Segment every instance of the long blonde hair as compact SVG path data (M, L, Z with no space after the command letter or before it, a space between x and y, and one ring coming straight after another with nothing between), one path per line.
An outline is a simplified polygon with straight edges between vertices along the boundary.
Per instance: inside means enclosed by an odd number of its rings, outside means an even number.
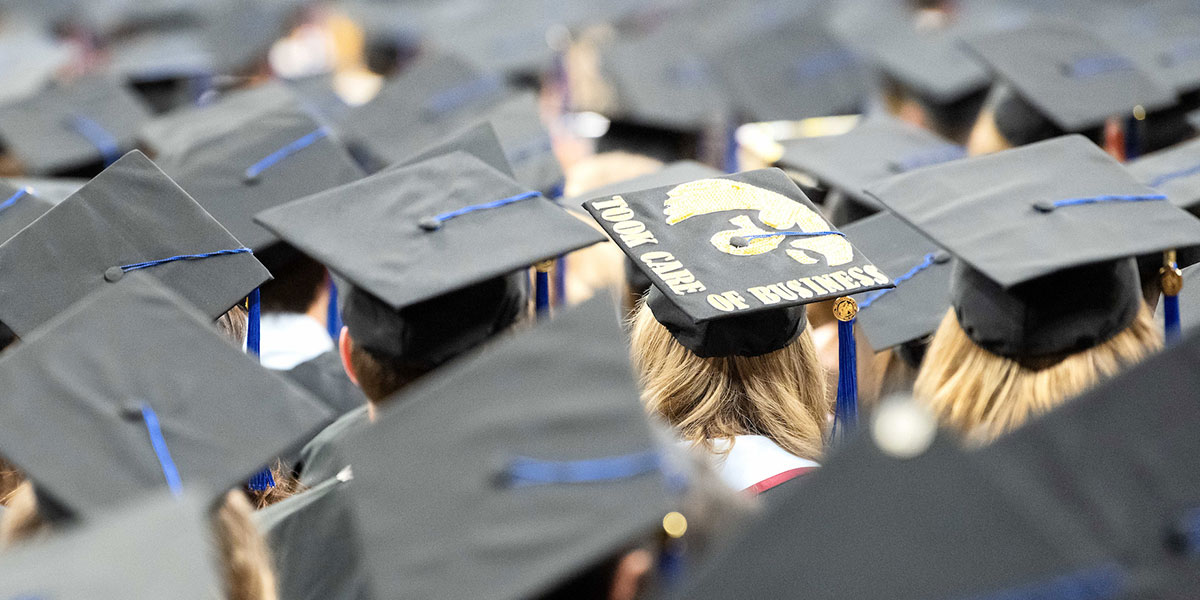
M253 521L251 505L241 491L230 491L212 517L213 530L226 583L225 596L228 600L277 600L276 580L268 546ZM35 490L30 482L24 482L12 494L8 508L0 519L0 550L48 534L50 524L39 515Z
M1111 339L1093 348L1070 355L1055 364L1040 369L1024 366L1013 360L993 354L976 345L961 328L953 309L948 311L932 341L914 386L914 394L933 409L943 424L981 441L989 441L1058 406L1101 381L1142 360L1162 346L1162 338L1147 307L1142 306L1133 323Z
M833 405L825 389L824 375L808 328L787 347L761 356L701 358L679 344L654 317L644 301L639 304L632 321L632 358L641 380L643 402L648 411L661 417L676 428L683 438L713 451L713 439L729 439L739 435L763 435L788 452L801 458L816 459L821 455L826 424Z

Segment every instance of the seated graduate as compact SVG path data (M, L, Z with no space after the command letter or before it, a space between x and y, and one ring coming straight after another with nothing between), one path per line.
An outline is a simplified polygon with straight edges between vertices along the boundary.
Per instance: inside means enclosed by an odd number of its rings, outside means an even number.
M80 522L89 523L98 516L153 492L195 493L210 510L213 530L223 564L228 598L274 599L274 582L265 545L250 520L250 496L271 477L263 468L271 458L288 453L333 418L318 400L251 361L210 328L207 318L148 274L134 273L80 301L53 319L0 360L0 378L6 390L0 409L6 415L0 451L28 474L30 481L17 491L0 525L0 536L7 545Z
M647 409L672 424L684 441L713 454L722 464L722 475L733 488L759 493L816 467L825 443L828 422L833 408L807 323L805 304L890 287L891 281L824 220L800 189L779 169L765 169L590 200L583 205L654 284L632 318L632 351ZM838 330L845 329L842 371L848 379L839 390L837 426L850 427L854 416L852 299L838 300L850 309Z
M164 492L135 500L128 505L108 511L84 525L6 550L0 563L0 596L7 598L54 598L62 600L157 600L163 598L182 600L210 600L225 587L214 559L218 553L207 528L207 508L193 496L174 498ZM259 598L263 595L243 594L220 594L223 598Z
M354 468L354 479L345 485L345 534L356 535L361 574L372 598L629 599L646 597L677 582L678 575L715 541L703 538L704 522L729 523L730 515L715 505L689 505L687 496L698 495L688 462L669 439L652 429L637 399L637 385L629 363L624 336L611 303L598 298L502 340L408 389L402 402L382 408L376 423L338 444Z
M248 328L248 313L242 302L271 276L257 259L144 155L135 151L125 156L0 246L0 295L0 328L13 332L11 343L31 333L34 329L91 292L113 285L130 272L149 273L203 311L238 348L243 346ZM20 479L19 473L0 465L0 500L0 504Z
M1046 412L1153 353L1162 345L1162 336L1143 297L1135 257L1200 243L1200 222L1139 181L1084 136L1071 135L992 155L933 167L897 177L867 191L955 257L951 288L951 305L932 340L915 383L915 396L930 405L945 425L982 440L995 438Z
M1159 119L1155 111L1171 107L1177 101L1174 89L1082 26L1058 22L1031 24L1016 30L966 38L970 46L996 74L998 79L967 142L968 153L975 156L1049 139L1069 133L1081 133L1123 159L1128 148L1144 153L1156 149L1145 129L1155 128ZM1118 124L1126 139L1113 138L1111 128L1106 132L1106 120ZM1124 123L1132 118L1139 120L1138 127L1127 127Z
M344 413L362 405L364 399L342 374L332 340L325 326L329 313L329 281L325 268L252 221L257 212L360 179L363 174L328 126L312 118L286 88L270 87L238 95L196 110L166 117L147 126L145 137L155 141L156 163L265 264L274 278L262 287L260 358L266 368L288 370L304 365L293 379L327 402L337 413Z
M302 480L309 485L330 478L346 466L324 450L343 430L360 428L391 395L456 357L508 329L529 313L529 265L604 240L602 235L535 192L528 192L506 175L471 154L458 152L394 168L353 183L263 212L255 220L287 242L327 266L340 280L343 327L338 345L346 372L362 389L369 403L343 417L302 451Z

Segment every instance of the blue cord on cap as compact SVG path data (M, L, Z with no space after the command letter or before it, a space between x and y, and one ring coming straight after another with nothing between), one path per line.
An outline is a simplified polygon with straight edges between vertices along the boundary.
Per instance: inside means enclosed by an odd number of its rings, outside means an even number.
M904 274L894 279L893 283L898 287L900 283L908 280L915 276L922 271L936 264L944 263L949 259L949 255L939 252L926 254L923 261ZM876 299L897 288L886 288L872 293L859 304L859 309L865 309L871 305Z
M68 124L73 130L85 139L100 152L105 166L110 165L121 157L120 145L117 138L96 121L83 115L73 115L70 119Z
M750 240L780 236L791 237L819 237L831 235L836 235L844 237L844 233L837 231L819 231L815 232L793 231L779 231L777 232L739 236L734 236L730 238L730 244L735 247L746 247L750 245Z
M14 194L0 204L0 211L7 209L14 205L23 197L30 193L29 188L26 187L19 190Z
M197 254L181 255L160 259L125 265L118 267L122 272L127 272L156 266L172 262L184 260L198 260L218 256L230 255L246 253L253 253L250 248L242 247L244 248L229 249Z
M512 487L526 487L542 485L590 483L628 479L662 469L663 457L656 449L624 455L574 461L550 461L521 457L514 459L503 473L506 483Z
M321 127L316 130L286 145L265 157L245 170L244 176L246 181L254 181L266 170L283 160L329 135L328 128Z
M477 211L493 209L517 202L543 196L540 192L532 191L482 204L472 205L421 220L419 224L422 229L433 231L439 230L444 222L457 217Z
M1131 70L1135 67L1128 58L1116 55L1094 55L1080 58L1064 68L1066 74L1073 78L1087 78L1118 71Z
M1106 600L1121 596L1129 577L1127 572L1117 563L1107 563L1098 566L1058 576L1046 581L1002 590L992 593L974 595L963 598L971 600L1037 600L1051 598L1066 600Z
M1198 174L1200 174L1200 164L1186 168L1163 174L1156 177L1146 184L1152 187L1157 187L1172 180Z
M938 147L915 153L901 160L894 162L891 166L893 170L899 173L903 173L927 166L948 162L967 157L967 152L964 147L952 144L947 144Z
M1153 195L1109 195L1090 197L1085 197L1068 199L1051 202L1041 202L1034 204L1034 208L1041 212L1050 212L1058 208L1089 204L1115 202L1130 202L1159 201L1166 200L1167 196L1160 194Z
M142 416L150 437L151 444L156 454L168 486L172 494L178 497L183 492L181 479L176 466L173 461L161 430L159 421L155 412L148 403L142 403L141 409Z

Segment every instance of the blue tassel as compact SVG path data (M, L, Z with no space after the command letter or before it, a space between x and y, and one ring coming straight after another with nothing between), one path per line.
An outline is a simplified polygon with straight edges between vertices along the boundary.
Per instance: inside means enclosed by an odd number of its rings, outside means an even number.
M248 317L247 344L247 350L255 356L259 356L260 352L260 321L261 315L260 292L258 287L249 294Z
M668 540L660 552L658 568L665 589L675 589L683 579L685 562L684 555L684 545L677 540Z
M555 271L555 280L556 304L559 306L565 306L567 301L566 292L566 267L567 259L565 255L559 257L556 262Z
M847 321L838 320L839 354L839 374L833 428L831 439L835 444L845 440L853 432L857 425L857 372L856 345L854 335L854 318Z
M1181 336L1181 323L1179 307L1179 300L1177 295L1164 295L1164 310L1165 332L1165 339L1168 344L1173 344L1179 340Z
M336 342L338 341L342 327L338 302L338 288L332 277L329 278L329 302L327 310L327 330L331 338Z
M540 266L536 270L536 281L535 304L537 318L542 319L548 317L550 310L549 274L547 270Z
M276 484L270 468L265 468L250 478L248 485L249 489L253 491L265 491L273 488Z

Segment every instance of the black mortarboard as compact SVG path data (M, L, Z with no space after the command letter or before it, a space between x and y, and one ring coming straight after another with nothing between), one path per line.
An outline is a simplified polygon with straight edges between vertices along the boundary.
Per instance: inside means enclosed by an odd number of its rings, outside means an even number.
M40 500L72 516L88 518L154 490L190 491L213 502L261 469L264 464L293 450L331 420L333 415L309 395L276 374L262 368L214 330L207 315L201 315L147 274L131 274L120 284L95 292L46 324L0 360L0 376L5 392L0 407L6 415L0 452L33 479Z
M1166 195L1172 204L1193 212L1199 210L1200 200L1200 140L1193 140L1151 154L1145 155L1127 164L1127 168L1140 181Z
M801 138L782 142L783 154L778 163L781 167L798 170L814 177L824 186L838 190L859 207L858 212L878 212L883 207L863 192L866 187L900 173L965 157L965 149L926 130L885 115L877 115L867 119L850 131L840 135Z
M978 599L1065 597L1075 590L1091 590L1096 581L1110 583L1109 557L1079 524L1079 517L1050 502L1035 503L1022 496L1023 489L1007 485L993 473L984 471L950 439L941 437L916 458L898 458L875 446L863 435L767 508L759 521L747 528L673 598L705 599L738 597L771 598L805 597L814 600L845 598L908 600L935 598ZM820 545L797 544L797 540L824 540Z
M899 176L867 190L896 214L957 257L953 283L953 305L965 333L985 350L1014 359L1047 357L1092 348L1127 328L1143 304L1134 256L1200 244L1200 223L1137 180L1109 155L1080 135L1071 135L987 156L931 167Z
M1002 79L1012 86L1017 94L1065 132L1079 132L1100 125L1110 117L1128 117L1138 105L1149 111L1171 106L1176 100L1175 91L1170 85L1139 67L1136 62L1113 48L1085 27L1063 23L1042 23L1008 31L968 37L970 48ZM998 119L1003 108L997 107Z
M563 171L553 150L550 134L541 122L537 94L530 92L513 95L481 116L492 124L515 174L515 180L529 188L551 194L560 190L564 179Z
M348 138L367 159L375 170L389 163L407 158L419 150L442 139L448 131L443 130L432 136L423 135L422 130L459 118L464 125L479 119L481 114L505 98L508 92L503 77L482 70L460 58L449 54L432 54L420 57L398 77L386 84L371 102L353 109L347 114L344 123ZM470 115L464 123L459 115Z
M274 561L280 596L289 600L350 600L369 597L361 568L357 533L347 501L348 488L353 482L348 468L343 474L325 481L303 492L257 512L254 516L255 522L266 538Z
M922 97L939 104L950 104L981 90L989 84L988 72L979 61L959 47L959 37L964 31L963 25L956 23L943 28L919 27L910 3L890 0L857 0L841 3L830 13L830 31L851 49L892 78L910 88Z
M467 1L413 3L408 6L420 7L420 11L408 25L418 24L424 39L433 47L450 48L489 71L537 76L552 66L556 55L549 39L553 26L563 27L568 24L560 20L564 12L562 2L514 1L506 3L504 10L496 10L494 6Z
M952 267L949 254L893 214L884 211L843 227L844 233L855 241L856 247L875 260L878 267L893 276L894 288L861 294L856 297L859 307L857 325L865 334L873 349L877 352L924 338L936 330L950 305L950 287Z
M459 152L392 170L261 213L255 220L353 285L343 294L342 317L356 343L371 350L433 366L475 345L513 322L527 302L527 277L523 271L530 265L603 240L603 236L539 195L526 189L471 155Z
M862 63L826 31L823 20L816 14L810 14L792 21L785 21L718 52L715 61L734 107L752 121L796 120L811 117L858 113L867 100L869 79Z
M0 105L0 140L7 151L18 159L27 174L37 175L62 174L111 163L134 147L137 130L151 114L136 96L115 79L108 77L88 77L66 84L53 85L32 97Z
M832 228L793 182L779 169L765 169L636 192L595 198L583 205L617 244L654 283L647 301L655 316L680 343L701 357L764 354L787 346L805 329L805 304L892 286L891 280L867 260L842 234Z
M280 105L269 111L259 111L242 119L227 118L226 110L207 113L221 120L199 117L207 126L204 134L158 150L155 162L237 238L257 253L279 241L275 235L253 222L254 214L281 204L349 183L362 177L363 173L329 128L315 120L299 107Z
M84 186L89 180L81 178L47 178L25 177L16 177L12 178L0 178L0 182L14 188L29 188L32 193L40 199L55 205L59 204Z
M0 244L7 240L50 209L55 205L38 197L32 189L27 187L15 187L0 180Z
M139 142L152 153L183 146L194 140L211 134L213 128L225 128L229 122L245 123L264 113L296 107L299 102L294 92L285 84L273 81L251 88L232 91L221 95L215 99L195 107L184 107L156 117L144 123L138 134Z
M14 547L0 556L0 597L27 600L46 598L61 600L147 600L165 598L184 600L204 600L212 598L225 588L213 559L216 550L210 542L211 528L203 510L195 501L174 499L156 495L99 519L85 527L71 530L37 542Z
M491 123L483 122L470 127L398 164L390 168L394 169L409 166L437 157L450 154L457 151L472 155L492 168L515 180L515 174Z
M1182 5L1171 6L1170 2L1118 5L1100 13L1105 16L1099 25L1099 31L1107 41L1135 60L1139 61L1139 65L1173 86L1179 93L1188 93L1200 88L1200 12L1181 10Z
M363 546L362 561L374 597L487 598L502 600L537 597L585 571L662 534L664 517L674 508L673 487L681 486L665 449L655 437L641 407L622 332L610 302L597 298L542 325L518 334L403 393L400 402L386 407L377 421L343 445L355 478L347 490Z
M87 294L116 282L128 271L146 270L215 320L271 276L249 251L139 151L124 156L70 197L0 246L0 276L7 284L0 287L0 320L21 337Z

